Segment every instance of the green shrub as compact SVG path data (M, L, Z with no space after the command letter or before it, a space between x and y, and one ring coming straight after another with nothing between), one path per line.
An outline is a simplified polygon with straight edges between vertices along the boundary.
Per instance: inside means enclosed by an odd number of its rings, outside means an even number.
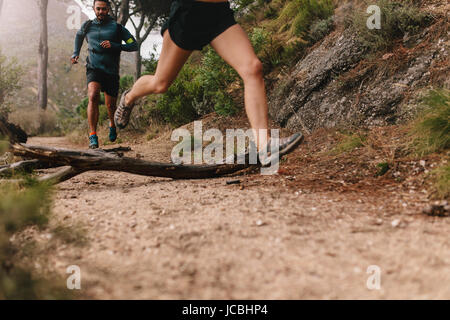
M446 164L442 166L435 169L431 172L432 179L434 191L434 197L440 199L450 199L450 164Z
M351 24L357 33L361 43L371 51L375 51L379 50L388 49L392 47L396 39L400 39L406 34L413 35L417 33L424 27L428 25L432 20L432 16L428 13L422 11L417 6L413 0L398 1L380 0L375 3L381 8L381 29L370 30L367 26L367 19L370 15L365 12L356 12L351 19Z
M290 36L299 36L301 37L307 34L313 23L319 20L327 19L333 15L334 11L334 5L332 0L295 0L291 1L287 1L284 5L278 17L273 24L276 28L275 32L284 32L289 31Z
M193 101L202 99L202 88L197 80L195 82L195 71L193 67L186 63L177 78L167 92L158 99L155 106L151 110L150 114L155 118L163 121L174 126L178 126L192 121L198 118L198 114L194 107Z
M197 74L196 79L203 89L203 98L210 102L216 112L226 115L231 115L235 113L236 109L235 105L230 95L226 94L225 92L229 85L239 79L237 72L226 63L211 47L207 47L206 52L205 52L200 66L197 70Z
M433 90L428 93L423 100L423 110L419 112L416 122L413 125L411 131L413 138L411 145L412 151L413 149L416 154L421 155L448 150L450 147L450 91L442 89L440 90Z
M35 279L30 272L21 268L16 265L14 258L16 251L12 246L9 239L14 233L22 230L28 226L34 225L40 227L44 227L47 223L50 212L51 200L51 189L47 186L43 184L37 184L29 180L27 187L23 188L15 186L5 186L0 187L0 299L58 299L68 297L63 292L61 287L56 286L50 281Z
M265 71L271 70L271 69L279 65L283 62L283 54L285 50L289 46L284 46L280 41L276 41L270 32L265 29L261 28L254 28L250 36L250 40L254 48L255 52L258 56L262 62L265 68Z
M311 43L314 43L319 41L327 35L328 35L333 28L333 19L334 18L330 17L329 18L320 20L315 22L311 27L308 34L308 38Z
M87 97L85 97L77 107L76 109L76 113L82 117L83 119L87 119L87 110L89 102L89 98ZM104 93L102 93L101 92L100 97L99 105L103 105L105 104L105 100Z
M142 63L145 69L144 73L142 74L146 75L151 74L151 75L155 74L158 62L158 58L157 60L156 55L154 52L156 52L156 44L153 48L153 52L150 53L150 58L146 59L143 59Z
M120 92L124 92L124 91L129 89L133 86L134 82L134 77L130 75L127 75L120 78L120 87L119 87Z
M11 99L15 91L20 88L19 83L22 73L22 69L17 65L16 60L9 60L4 56L0 53L0 117L7 119L10 111Z

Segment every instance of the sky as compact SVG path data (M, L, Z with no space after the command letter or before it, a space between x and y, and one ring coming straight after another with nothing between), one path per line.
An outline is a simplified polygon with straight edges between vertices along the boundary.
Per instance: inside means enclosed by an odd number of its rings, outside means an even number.
M141 55L145 58L150 58L150 52L154 52L153 47L156 43L157 47L156 52L157 58L159 55L161 50L162 42L162 38L158 30L154 30L149 36L146 41L142 44ZM92 7L84 5L81 0L74 0L82 9L83 13L87 15L91 19L95 19L95 14ZM135 35L133 26L131 22L128 22L126 27L131 33Z

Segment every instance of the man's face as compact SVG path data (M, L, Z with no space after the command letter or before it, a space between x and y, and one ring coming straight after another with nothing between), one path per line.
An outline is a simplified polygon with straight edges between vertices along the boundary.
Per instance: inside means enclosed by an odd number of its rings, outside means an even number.
M94 9L97 19L101 21L105 19L108 16L109 12L109 8L106 2L100 1L95 1L94 5Z

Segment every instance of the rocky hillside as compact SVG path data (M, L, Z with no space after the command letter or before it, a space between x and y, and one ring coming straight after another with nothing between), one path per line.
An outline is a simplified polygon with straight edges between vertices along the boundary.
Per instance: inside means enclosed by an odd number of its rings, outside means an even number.
M449 55L448 20L449 6L447 1L424 1L421 10L430 16L425 26L413 34L406 33L401 39L392 39L392 46L375 52L365 46L360 34L350 25L345 26L344 20L349 19L348 12L355 13L364 9L357 5L358 1L349 1L339 6L334 17L335 30L320 43L313 47L307 55L295 65L289 73L277 82L270 99L270 114L282 127L309 132L319 127L334 127L342 125L381 125L397 123L410 115L410 102L422 88L433 86L449 86Z

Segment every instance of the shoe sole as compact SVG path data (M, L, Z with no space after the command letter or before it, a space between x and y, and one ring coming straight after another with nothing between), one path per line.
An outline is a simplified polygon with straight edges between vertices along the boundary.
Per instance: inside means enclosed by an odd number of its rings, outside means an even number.
M277 155L279 160L281 159L281 157L293 151L297 147L299 146L302 141L303 141L304 137L302 133L297 133L300 135L296 138L285 147L282 149L280 149L276 155ZM267 167L271 165L271 161L270 161L266 163L260 163L262 167Z
M279 153L280 157L287 154L291 152L303 141L304 137L302 133L299 133L299 136L291 142L285 147L281 150L279 150Z
M125 102L125 98L126 94L128 94L131 90L129 89L123 92L121 97L119 101L119 108L123 108L122 109L126 108L124 104ZM115 114L114 116L114 121L117 128L123 130L121 129L125 129L127 127L128 123L126 125L122 125L118 123ZM112 140L111 142L113 142Z

